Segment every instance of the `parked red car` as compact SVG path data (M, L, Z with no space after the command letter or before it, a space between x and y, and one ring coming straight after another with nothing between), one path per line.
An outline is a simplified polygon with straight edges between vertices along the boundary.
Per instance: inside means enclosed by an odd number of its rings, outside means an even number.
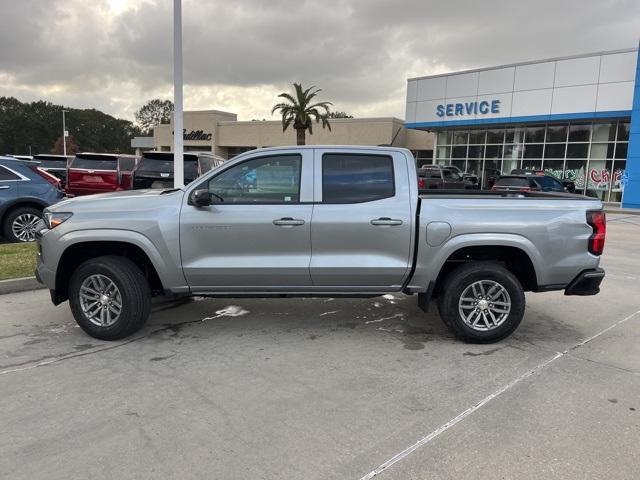
M132 174L137 162L137 157L132 155L92 153L79 153L68 163L66 190L67 195L77 196L132 189Z

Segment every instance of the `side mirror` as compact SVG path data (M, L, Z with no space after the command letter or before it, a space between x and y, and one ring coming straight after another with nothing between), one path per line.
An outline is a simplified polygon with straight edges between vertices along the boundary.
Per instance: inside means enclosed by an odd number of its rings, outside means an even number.
M203 207L212 205L211 198L210 194L208 189L198 189L200 190L195 190L191 196L191 201L190 203L198 207Z

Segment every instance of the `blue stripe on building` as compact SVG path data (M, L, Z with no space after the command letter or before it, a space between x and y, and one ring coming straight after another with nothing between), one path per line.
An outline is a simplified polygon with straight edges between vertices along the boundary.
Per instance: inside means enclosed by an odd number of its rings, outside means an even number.
M622 201L623 208L640 208L640 50L639 48L636 68L636 72L633 103L632 110L626 168L626 173L628 180L625 186Z
M483 125L490 124L503 124L522 123L562 121L592 119L625 119L632 116L633 110L618 110L614 111L586 112L525 116L482 118L478 119L425 122L409 123L405 125L408 128L442 128L458 126ZM636 74L636 83L634 101L634 109L639 90L638 86L638 74ZM638 120L640 124L640 117Z

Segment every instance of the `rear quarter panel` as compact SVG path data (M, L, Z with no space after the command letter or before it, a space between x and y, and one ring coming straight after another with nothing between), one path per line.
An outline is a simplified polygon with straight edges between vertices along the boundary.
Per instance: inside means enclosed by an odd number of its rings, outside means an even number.
M477 197L457 198L440 198L427 196L421 201L420 224L416 270L410 286L425 287L436 278L446 260L459 249L470 246L496 245L517 247L527 253L535 268L538 286L549 285L567 285L581 270L598 267L599 257L588 253L587 244L593 229L586 223L586 210L602 209L602 203L596 200L574 199ZM446 236L446 225L442 243L430 245L427 240L428 229L436 227L441 231L444 223L450 225L450 233ZM430 222L440 222L430 226Z

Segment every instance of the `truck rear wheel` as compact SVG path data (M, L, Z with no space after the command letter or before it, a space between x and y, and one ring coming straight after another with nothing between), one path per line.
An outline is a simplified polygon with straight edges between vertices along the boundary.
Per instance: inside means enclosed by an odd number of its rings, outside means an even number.
M456 336L470 343L490 343L498 341L510 335L518 326L523 318L525 307L524 291L518 279L507 269L495 262L475 262L460 266L448 274L445 280L439 297L438 306L442 320Z
M78 325L89 335L102 340L117 340L128 336L141 328L149 316L151 308L151 291L147 280L140 269L129 259L118 256L102 256L85 261L72 274L68 294L71 310Z

